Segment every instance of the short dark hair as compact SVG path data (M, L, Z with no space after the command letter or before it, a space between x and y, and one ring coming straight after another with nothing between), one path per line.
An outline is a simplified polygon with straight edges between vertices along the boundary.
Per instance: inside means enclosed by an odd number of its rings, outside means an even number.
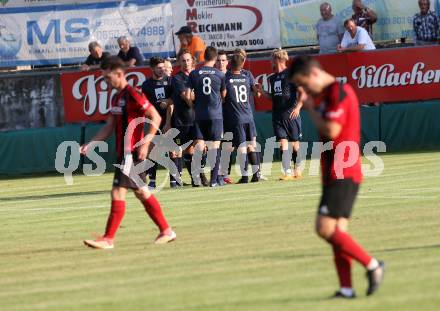
M294 59L294 60L290 66L289 71L288 78L291 79L298 74L306 76L310 74L312 68L317 68L321 69L321 66L319 62L314 58L310 56L299 56Z
M218 50L217 57L223 55L227 56L228 55L226 51L224 50Z
M119 57L115 56L110 56L105 58L104 58L101 64L101 69L104 70L109 70L111 71L119 69L125 71L126 66L125 64Z
M90 52L94 50L97 47L101 47L101 46L97 41L93 41L89 43L88 48Z
M209 46L205 49L204 56L205 60L207 61L211 61L216 60L216 59L218 55L218 51L215 47Z
M244 55L238 54L234 54L231 58L231 69L234 70L242 69L244 64L245 60L243 56Z
M349 22L354 22L352 23L356 24L356 22L353 18L349 18L345 20L344 23L344 27L348 27L347 26Z
M150 58L150 67L154 68L155 67L160 64L165 62L165 59L161 57L157 57L155 56Z

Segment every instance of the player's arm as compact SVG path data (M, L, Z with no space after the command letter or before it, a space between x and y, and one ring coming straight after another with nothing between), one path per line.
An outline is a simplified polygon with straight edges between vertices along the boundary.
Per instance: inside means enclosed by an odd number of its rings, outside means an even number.
M167 98L160 101L160 108L163 109L167 109L168 107L169 106L173 104L173 102L171 98Z
M257 83L254 86L261 95L259 96L263 96L263 97L268 99L272 99L272 97L270 93L266 92L263 88L261 84Z
M303 108L308 112L310 117L312 121L315 125L319 133L323 136L331 140L333 140L340 135L342 129L342 125L338 122L324 119L314 108L313 100L310 97L303 101Z
M259 84L253 84L251 88L254 95L258 98L259 98L264 94L262 94L257 86Z
M224 88L221 92L221 96L224 101L227 95L227 90L225 89Z
M99 131L91 140L90 142L85 144L80 147L80 153L85 154L90 147L92 145L96 142L105 140L113 133L115 126L116 122L115 121L115 117L111 114L109 114L106 123Z
M185 86L185 90L181 93L181 97L184 94L183 98L186 103L187 103L189 107L194 107L195 98L194 91L193 91L195 83L193 83L193 78L192 80L193 75L193 72L191 72L187 83Z
M185 90L180 93L180 97L188 106L192 107L195 97L193 92L190 89L190 94L188 99L187 94L187 90Z
M307 99L307 95L303 88L302 87L298 87L296 94L297 102L296 100L296 105L293 110L290 116L291 119L297 119L300 114L300 112L303 106L304 101Z
M225 100L227 95L226 84L226 77L224 75L221 77L220 94L223 102L223 104Z
M188 88L181 94L185 94L184 95L183 97L185 102L191 107L195 106L194 105L194 95L193 91L189 88Z
M171 123L172 117L174 110L174 105L172 100L170 99L169 98L169 103L166 109L166 120L163 132L166 133L170 128L171 130Z

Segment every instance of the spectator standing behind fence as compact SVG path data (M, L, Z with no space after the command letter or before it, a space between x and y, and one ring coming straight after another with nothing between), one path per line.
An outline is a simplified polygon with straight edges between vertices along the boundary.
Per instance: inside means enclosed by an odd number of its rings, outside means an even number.
M337 48L338 52L351 52L367 50L375 50L376 48L371 38L365 29L356 25L355 21L353 19L349 19L344 22L344 26L346 30L343 37L341 44Z
M132 46L130 46L130 43L127 37L123 36L117 39L118 44L120 48L120 50L117 56L124 62L126 66L131 67L140 66L143 62L143 58L140 52L138 47Z
M377 16L376 12L369 8L363 5L362 0L353 0L352 8L354 13L352 16L352 18L355 22L357 26L359 26L363 28L367 31L371 38L373 38L373 25L377 20Z
M439 38L440 32L440 20L438 16L434 12L430 11L430 0L419 0L418 3L420 8L420 12L414 16L413 23L415 37L414 40L415 44L420 46L427 45L432 45L437 43Z
M345 30L344 29L343 22L336 16L332 15L332 6L326 2L321 4L320 9L322 19L319 20L316 26L317 32L317 37L319 42L320 50L320 54L329 54L337 52L337 46L341 41Z
M86 71L95 69L99 69L102 61L107 58L111 56L109 52L103 52L102 48L98 42L94 41L89 43L88 47L90 54L87 58L85 62L81 67L81 71Z
M188 50L192 56L196 58L197 62L204 62L204 54L206 46L203 40L199 36L194 36L191 30L188 26L182 26L179 31L175 33L178 37L180 42L180 51L184 50Z

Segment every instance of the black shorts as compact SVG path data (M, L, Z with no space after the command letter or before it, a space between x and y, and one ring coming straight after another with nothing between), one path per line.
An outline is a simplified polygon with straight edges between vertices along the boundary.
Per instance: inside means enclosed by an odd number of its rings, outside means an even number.
M195 129L194 125L191 125L187 126L175 126L175 127L179 132L179 133L175 138L175 140L176 144L180 146L185 144L188 142L194 141L196 135L195 134Z
M302 136L301 125L301 118L299 117L295 119L286 118L288 119L272 119L273 128L277 141L279 141L282 139L286 139L290 142L295 142L300 140Z
M135 181L125 174L123 173L122 169L116 166L115 167L115 171L113 181L113 187L121 187L131 189L138 189L144 187L146 184L146 171L143 172L138 175L141 181L141 184L137 185ZM133 164L134 166L142 162L142 161L138 160L138 156L137 152L133 152L132 154ZM116 163L120 165L124 163L123 162L122 159L118 159Z
M195 139L207 141L221 141L223 137L223 119L216 119L214 120L203 120L195 121L194 128L195 126Z
M249 122L251 123L241 123L234 125L236 126L231 127L231 131L233 135L233 137L232 141L233 147L238 148L241 144L245 142L249 142L253 141L256 136L256 130L254 122Z
M333 218L350 218L355 200L359 189L359 184L355 183L352 179L341 179L339 180L332 181L328 184L323 186L323 191L320 203L318 209L318 214L323 216L327 216Z

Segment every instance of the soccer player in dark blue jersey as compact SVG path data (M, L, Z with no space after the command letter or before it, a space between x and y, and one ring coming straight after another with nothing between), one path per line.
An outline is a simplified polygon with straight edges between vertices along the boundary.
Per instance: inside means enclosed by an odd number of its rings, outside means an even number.
M180 65L180 72L175 75L172 79L173 94L172 98L174 103L167 108L171 110L172 118L172 126L180 131L176 139L176 143L181 146L194 141L195 137L194 123L195 119L195 113L191 101L186 98L186 92L190 73L194 70L196 60L191 54L189 50L181 50L177 56L177 60ZM184 162L192 181L191 170L192 157L195 150L192 143L191 145L177 155L178 158L184 158ZM191 185L195 186L193 180Z
M231 143L227 143L229 139L225 136L223 141L221 145L222 153L226 153L230 155L228 161L227 168L222 166L227 163L221 163L219 176L220 174L225 184L234 184L230 176L231 171L232 159L232 154L234 149ZM226 75L228 71L228 67L229 63L227 52L223 50L219 50L215 66L216 68ZM229 132L232 133L232 129L229 128L227 121L225 118L225 112L223 108L223 120L224 132L227 133Z
M223 114L228 128L233 132L233 147L237 148L242 177L238 183L248 183L247 162L247 158L249 154L249 161L252 166L253 176L251 182L259 182L259 165L258 156L256 152L256 130L254 122L252 108L250 104L250 100L253 96L253 92L255 85L249 75L242 71L245 59L242 55L234 54L231 60L231 70L226 73L226 87L227 93L225 101Z
M194 99L193 103L195 111L195 153L193 159L192 176L195 184L199 186L201 182L199 177L201 165L201 157L206 144L208 148L208 159L215 158L211 166L211 173L210 186L215 187L222 184L218 179L220 160L220 144L223 134L223 123L222 104L223 100L226 95L225 84L225 75L220 71L214 67L218 53L216 48L212 47L207 47L205 51L205 63L202 67L191 72L189 78L186 94L187 100L191 100L191 90L194 90Z
M165 76L165 60L160 57L152 57L150 60L150 65L152 69L152 77L146 80L142 85L142 91L153 105L162 117L162 121L160 125L160 130L164 133L171 128L171 115L168 111L168 106L172 104L171 96L173 92L172 88L171 77ZM149 178L149 182L148 186L151 190L156 188L156 184L157 162L155 165L148 170ZM170 175L170 187L174 188L180 185L177 180L181 181L179 177L176 181L176 176ZM176 165L178 167L177 161L174 158L173 161Z
M274 73L270 78L270 94L267 96L272 99L272 122L275 135L280 144L280 148L282 157L282 166L283 174L279 179L285 181L297 178L301 178L301 172L299 168L298 154L300 146L300 140L302 136L300 111L302 106L302 101L298 99L298 90L296 86L289 81L288 76L287 62L289 58L287 52L281 49L275 49L272 54L272 62ZM291 169L291 162L292 158L294 163L294 173Z
M262 93L261 91L261 87L257 82L254 77L251 71L244 69L241 70L243 74L249 77L254 93L257 97L261 97ZM244 49L238 48L234 50L234 55L240 55L244 58L244 62L246 63L247 55L246 51ZM249 100L249 102L252 108L252 111L255 111L255 105L254 98L252 95ZM261 169L260 171L260 175L259 179L262 180L269 180L262 174L261 173ZM256 152L258 159L259 164L260 162L260 158L261 158L259 149L254 152Z

